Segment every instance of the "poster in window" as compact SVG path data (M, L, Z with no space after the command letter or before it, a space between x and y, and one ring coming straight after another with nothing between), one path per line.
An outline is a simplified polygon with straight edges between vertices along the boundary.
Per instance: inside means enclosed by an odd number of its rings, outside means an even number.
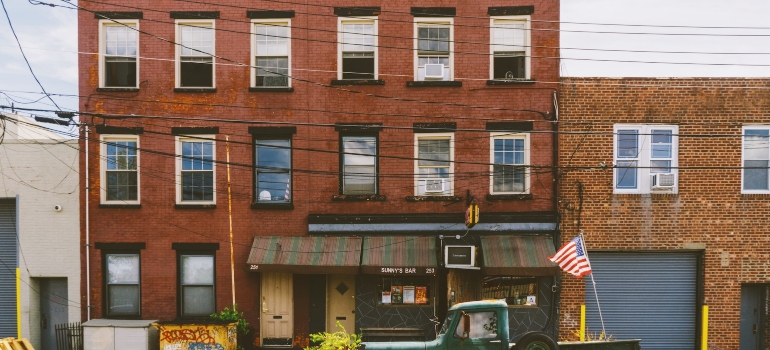
M413 286L404 286L403 289L403 303L406 304L414 304L415 302L415 287Z
M415 304L426 304L428 303L427 292L427 287L423 286L419 286L415 287Z
M382 292L382 304L390 304L391 302L391 292Z
M401 304L403 303L403 299L402 290L403 292L402 286L392 286L391 289L391 303L394 304Z

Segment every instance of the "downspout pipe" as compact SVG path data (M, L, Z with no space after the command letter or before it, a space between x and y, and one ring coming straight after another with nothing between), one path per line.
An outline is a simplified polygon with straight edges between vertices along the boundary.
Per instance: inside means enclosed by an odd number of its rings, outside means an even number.
M560 224L561 224L559 192L559 184L561 180L561 174L559 166L559 115L558 90L553 91L553 117L551 125L552 127L552 142L553 158L552 163L553 191L553 203L556 219L556 227L554 231L554 241L556 248L560 247L561 237L561 231ZM551 320L557 320L560 313L560 289L558 288L560 284L561 272L555 276L554 284L552 288L554 300L554 306L552 310ZM559 334L559 322L557 321L552 324L554 336Z
M85 223L86 274L87 312L87 320L91 320L91 302L90 269L90 222L89 216L90 200L90 181L89 158L89 145L90 131L87 125L84 126L85 144Z

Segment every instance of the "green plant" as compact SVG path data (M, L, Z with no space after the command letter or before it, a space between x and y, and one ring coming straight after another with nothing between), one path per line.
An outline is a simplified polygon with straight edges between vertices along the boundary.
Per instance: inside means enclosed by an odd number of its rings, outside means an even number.
M594 332L590 332L586 331L585 340L586 341L610 341L614 340L612 335L607 335L603 332L598 333ZM578 338L580 337L580 335L579 331L573 331L572 334Z
M213 319L220 321L233 322L237 323L236 328L238 339L238 350L242 350L245 348L240 345L245 340L250 331L248 322L244 318L243 313L237 311L237 304L234 304L232 309L226 307L218 313L220 314L214 313L209 316Z
M311 346L304 349L306 350L356 350L360 347L361 339L360 335L347 333L344 327L338 322L336 322L336 326L341 329L335 333L322 332L311 334L310 338L312 342L321 343L317 346Z

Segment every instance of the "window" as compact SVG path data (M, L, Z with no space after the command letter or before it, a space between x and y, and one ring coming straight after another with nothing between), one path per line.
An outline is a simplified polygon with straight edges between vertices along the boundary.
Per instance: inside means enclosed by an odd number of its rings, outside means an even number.
M482 298L487 299L504 299L509 306L537 306L537 277L490 276L484 276L482 284Z
M528 181L529 183L527 166L529 163L529 151L528 136L524 134L494 133L491 136L492 140L491 149L491 186L490 193L495 194L526 193L529 191Z
M377 136L342 136L341 141L342 178L341 187L341 193L347 195L366 195L377 194Z
M257 196L256 203L284 203L291 202L291 192L292 188L291 177L291 140L289 137L283 138L263 138L259 137L254 139L255 149L255 192Z
M355 18L339 18L339 38L338 67L340 67L338 74L338 79L377 79L377 22L376 17L371 19Z
M395 276L393 277L382 277L381 290L381 298L377 304L380 305L399 305L406 304L427 305L431 305L431 286L429 277L403 276Z
M180 316L208 316L216 311L215 302L215 274L214 255L210 254L186 253L179 253L180 304Z
M141 311L140 304L140 264L139 253L134 254L105 254L106 285L105 312L107 316L139 316Z
M291 50L290 37L290 23L287 18L278 22L272 22L254 21L254 55L252 65L256 67L252 69L254 87L288 87L292 84L289 78L291 74L290 55Z
M491 77L495 80L504 80L525 79L529 79L529 62L530 52L529 35L530 31L529 26L529 16L510 16L510 17L491 18Z
M744 126L743 131L743 162L742 193L766 193L770 192L770 182L769 178L770 174L768 170L770 165L770 126Z
M214 44L214 23L210 21L197 21L187 20L184 22L177 22L177 42L182 44L176 46L177 58L177 88L214 88L214 60L213 56L215 51Z
M676 192L677 188L677 161L678 147L677 126L663 125L616 125L614 129L615 133L615 170L614 175L615 193L651 193L651 191L659 191Z
M138 22L134 21L122 21L118 23L114 21L102 20L100 22L101 33L100 48L100 86L107 88L137 88L138 60Z
M215 144L213 135L202 135L194 137L177 137L177 181L179 188L177 192L177 203L190 204L212 204L216 201L214 196L215 190Z
M452 195L453 167L453 161L454 157L453 148L454 142L452 133L438 133L434 134L416 134L415 160L416 172L416 195Z
M416 72L416 80L420 81L425 80L453 80L453 44L452 19L440 18L415 18L415 38L416 48L415 52Z
M139 176L138 169L139 165L138 148L138 137L129 135L114 135L116 136L102 135L101 182L102 203L139 204Z
M454 335L455 338L461 338L464 336L471 339L492 339L497 338L498 329L497 314L495 311L488 311L480 312L469 312L470 320L470 329L468 330L463 329L464 325L463 322L459 322Z

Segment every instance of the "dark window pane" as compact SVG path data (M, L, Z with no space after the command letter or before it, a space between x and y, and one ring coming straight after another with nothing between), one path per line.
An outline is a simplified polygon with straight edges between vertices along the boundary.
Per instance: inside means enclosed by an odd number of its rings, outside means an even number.
M136 87L137 77L137 67L135 58L118 58L106 57L105 60L104 81L105 87Z
M745 190L768 190L768 161L764 160L748 160L744 161L744 175L743 186Z
M521 79L526 78L525 63L525 56L494 56L494 79Z
M618 162L616 170L616 187L618 188L633 189L637 188L637 170L638 170L636 161L624 162Z
M259 87L260 86L288 86L289 79L288 76L289 72L288 67L288 57L268 58L260 58L256 58L257 69L255 86Z
M205 171L200 172L182 172L182 201L209 201L213 200L213 172Z
M374 57L343 57L342 64L343 73L342 76L343 79L374 79Z
M138 189L137 182L137 173L134 171L109 171L106 173L107 187L106 185L107 193L107 200L137 200Z
M211 58L183 58L180 64L180 87L213 87L213 66Z
M517 167L500 165L493 165L493 192L524 192L524 179L525 169L521 167Z
M108 300L108 314L113 315L140 315L140 310L139 285L108 285L108 291L109 295Z
M258 202L269 202L273 201L286 202L291 201L291 143L289 139L271 139L266 140L255 140L255 156L256 188L255 190Z
M638 130L619 130L617 137L617 158L637 158L639 154L638 139Z
M186 316L193 316L198 315L207 316L215 312L214 290L214 286L184 286L183 289L183 301L182 299L183 306L182 314Z

